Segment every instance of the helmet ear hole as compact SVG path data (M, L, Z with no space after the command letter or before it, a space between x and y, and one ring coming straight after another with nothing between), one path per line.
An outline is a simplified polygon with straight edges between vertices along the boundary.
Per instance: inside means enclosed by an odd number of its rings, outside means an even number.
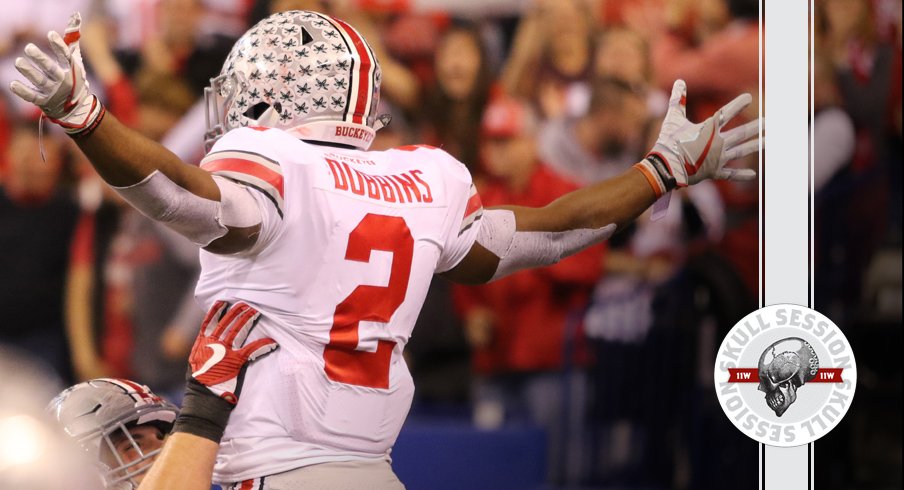
M267 102L261 101L248 108L243 114L246 117L253 120L256 120L260 118L266 110L270 108L270 106Z

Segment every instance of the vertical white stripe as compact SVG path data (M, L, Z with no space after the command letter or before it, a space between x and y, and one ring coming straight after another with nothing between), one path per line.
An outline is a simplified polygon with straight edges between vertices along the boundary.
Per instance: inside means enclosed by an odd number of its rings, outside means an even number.
M809 227L810 245L809 249L810 291L809 306L815 309L815 292L816 288L815 275L815 152L814 124L815 106L815 0L809 0L809 44L808 48L809 62L809 91L810 95L809 102L809 180L808 184L809 198ZM810 453L809 464L809 490L815 485L815 442L808 444Z
M768 146L764 155L765 160L764 227L766 240L764 258L765 275L764 304L789 303L808 305L808 241L809 237L808 146L808 2L780 0L766 0L765 45L765 114L767 118Z
M762 286L762 304L792 303L802 305L808 305L809 249L810 229L808 207L809 202L808 121L809 110L808 53L809 2L778 0L765 0L765 114L768 119L769 147L764 155L763 230L765 234L765 250L762 257L765 276ZM766 446L764 460L765 472L763 486L764 490L804 490L808 488L808 446L781 448Z
M810 203L809 211L810 261L810 307L815 309L815 207L815 143L813 122L815 117L815 13L815 0L809 0L809 7L809 81L809 158L809 180L808 184Z
M764 307L763 296L763 214L763 186L764 182L763 161L764 156L763 139L763 124L760 124L758 166L758 187L759 191L758 200L758 233L757 238L758 242L758 307ZM764 78L763 73L763 54L764 12L763 14L765 0L759 0L759 8L758 77L758 114L763 117L764 94L763 85ZM764 454L764 443L758 443L758 469L757 474L759 490L765 490L764 471L765 467Z
M764 307L763 288L763 226L764 220L763 207L763 202L764 168L763 164L764 154L764 124L760 124L759 138L758 167L758 187L759 191L758 200L758 253L758 307ZM758 86L759 91L758 108L758 114L764 118L764 99L763 80L764 82L763 69L764 65L763 58L763 51L764 45L763 41L764 25L763 4L765 0L760 0L759 49L759 65L758 69L759 73Z

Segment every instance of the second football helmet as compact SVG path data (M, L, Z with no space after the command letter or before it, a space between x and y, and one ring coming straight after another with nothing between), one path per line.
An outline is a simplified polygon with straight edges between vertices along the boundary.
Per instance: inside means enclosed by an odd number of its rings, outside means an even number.
M178 413L177 407L162 399L145 386L126 380L107 378L100 378L77 384L65 390L52 400L48 408L51 414L60 424L68 435L75 439L101 467L106 488L119 490L137 488L135 477L149 469L150 465L141 463L155 457L160 449L144 452L132 437L128 429L137 425L154 424L165 434L169 433ZM127 440L138 457L128 463L120 456L115 447L118 440Z
M384 123L376 115L381 79L380 66L370 46L357 30L341 20L312 11L288 11L271 15L247 31L235 44L225 62L222 71L205 91L208 130L205 139L207 151L222 134L238 127L255 126L282 129L301 139L343 144L362 149L368 149L376 131Z

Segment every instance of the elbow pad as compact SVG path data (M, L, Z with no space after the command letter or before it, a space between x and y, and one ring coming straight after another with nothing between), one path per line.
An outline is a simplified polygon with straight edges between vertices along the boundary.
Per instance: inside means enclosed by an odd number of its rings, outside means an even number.
M196 195L179 186L158 170L154 172L138 183L128 187L113 187L127 202L149 218L161 222L201 247L205 247L228 232L228 227L247 227L261 223L260 212L254 199L244 187L217 176L213 177L220 191L221 197L220 201L206 199Z
M481 225L476 241L500 259L492 281L526 268L553 265L563 258L574 254L588 247L606 240L613 235L617 227L614 223L595 229L580 229L557 232L533 231L517 231L514 213L507 210L484 210Z

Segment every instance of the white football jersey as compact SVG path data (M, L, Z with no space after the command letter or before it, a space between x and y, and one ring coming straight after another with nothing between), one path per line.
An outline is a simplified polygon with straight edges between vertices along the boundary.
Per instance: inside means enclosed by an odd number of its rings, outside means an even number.
M203 169L249 186L261 209L263 225L258 242L251 252L230 256L201 252L202 271L195 294L206 309L216 300L245 301L263 313L251 339L272 336L281 346L273 354L249 366L240 398L222 441L214 476L215 481L232 482L274 474L310 464L366 458L387 458L408 412L415 387L401 353L411 334L434 273L450 270L468 253L475 239L483 209L466 167L440 149L416 146L370 153L305 143L279 130L242 128L225 134L201 163Z

